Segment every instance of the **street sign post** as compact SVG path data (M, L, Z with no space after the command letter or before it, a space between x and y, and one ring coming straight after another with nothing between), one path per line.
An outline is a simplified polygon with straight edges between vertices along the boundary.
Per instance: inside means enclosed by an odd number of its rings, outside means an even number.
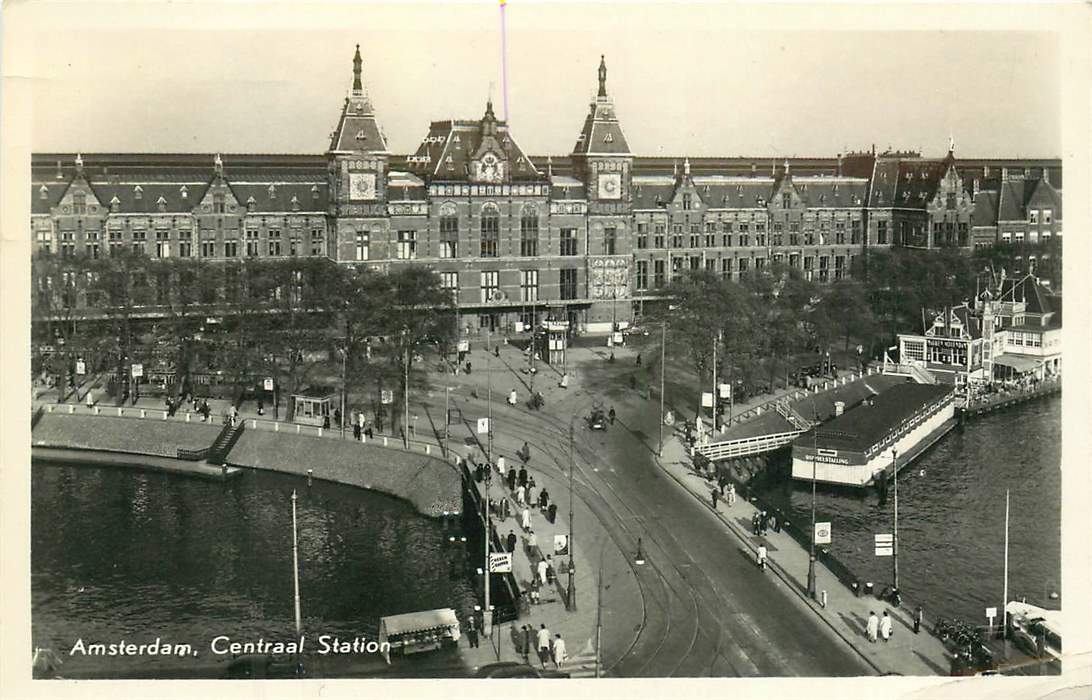
M554 534L554 555L568 555L568 535L564 534Z
M381 404L388 405L393 403L393 391L391 390L385 389L381 391Z
M986 607L986 615L990 628L992 628L994 624L994 621L997 615L997 607Z
M135 378L139 378L143 376L143 367L141 363L133 363L132 366L132 376Z
M875 534L875 556L893 556L894 540L893 534Z
M712 408L714 404L712 392L702 392L701 401L702 407Z
M719 390L719 397L722 399L727 399L731 397L731 384L721 383L718 388Z
M815 530L814 534L815 540L815 544L832 544L832 530L830 522L817 522L815 525Z
M491 573L509 573L513 571L512 560L512 554L507 552L491 552L489 556L489 568Z
M274 387L274 381L272 377L268 377L264 379L263 386L265 391L273 391Z
M81 376L86 374L86 365L84 360L78 359L75 363L75 370L76 374Z
M477 421L477 434L488 434L489 430L489 418L478 418Z

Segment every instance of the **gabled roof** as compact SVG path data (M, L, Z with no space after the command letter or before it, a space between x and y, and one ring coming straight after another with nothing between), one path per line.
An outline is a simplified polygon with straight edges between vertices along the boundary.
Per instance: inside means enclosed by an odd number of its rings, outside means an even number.
M888 206L903 208L911 208L924 209L936 194L940 182L946 173L949 165L947 159L942 161L934 160L914 159L900 161L898 172L897 185L893 201Z
M1052 302L1053 296L1039 282L1033 274L1028 274L1020 278L1012 278L1004 280L1001 286L1000 294L996 298L1000 301L1009 301L1013 299L1025 302L1025 312L1039 314L1048 314L1056 311Z
M973 222L975 226L996 226L998 217L998 192L994 191L980 190L974 198Z
M792 183L806 207L850 207L863 206L867 195L868 180L864 178L828 176L809 176L801 177L793 176Z
M117 199L116 212L125 214L140 213L191 213L204 196L208 184L119 184L103 182L93 182L92 186L107 209L114 210L110 203Z
M1028 183L1025 189L1027 196L1025 203L1025 209L1032 208L1052 208L1054 220L1062 220L1062 198L1060 192L1048 181L1041 179Z
M1002 182L999 197L998 221L1025 221L1027 217L1024 206L1025 196L1025 180L1019 179Z
M605 58L601 56L601 63L599 69L599 90L595 99L590 105L588 114L573 149L573 155L596 155L631 156L632 154L620 126L612 98L608 96L606 89L606 73Z
M237 184L229 183L230 188L244 211L257 213L326 212L328 199L327 183L257 183Z
M361 59L358 44L354 59L354 81L351 95L346 98L338 124L332 135L330 148L330 152L346 152L366 154L388 154L387 145L376 119L370 100L364 90L361 78Z
M896 193L898 184L899 168L899 161L894 159L876 158L869 205L873 207L889 207L896 206Z
M457 120L432 122L428 134L413 155L406 159L404 166L417 176L444 181L468 181L472 173L471 163L484 140L495 138L507 164L508 181L543 181L545 176L538 170L511 136L506 122L492 118L491 108L487 108L486 116L481 120ZM485 133L486 127L495 128L495 133Z

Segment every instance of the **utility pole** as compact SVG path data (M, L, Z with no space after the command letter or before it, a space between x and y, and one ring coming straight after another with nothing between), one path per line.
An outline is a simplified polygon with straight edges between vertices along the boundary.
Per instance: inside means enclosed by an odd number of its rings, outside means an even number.
M298 556L297 519L297 495L294 488L291 496L292 508L293 532L293 568L294 590L294 607L295 625L297 637L301 636L301 612L299 578Z
M601 644L602 622L602 592L603 588L602 581L602 562L600 562L600 567L598 576L596 636L596 645L595 678L601 678Z
M447 385L445 388L445 425L443 451L445 458L448 454L448 452L450 417L450 394L452 387Z
M1004 564L1003 569L1004 574L1003 591L1002 622L1002 633L1004 641L1004 656L1006 660L1009 655L1008 632L1007 622L1008 586L1009 538L1009 489L1006 489L1005 514Z
M894 589L898 590L898 508L897 451L893 446L892 451L892 461L894 485L894 514L893 537L893 585Z
M712 394L713 398L712 417L712 431L714 434L717 430L718 389L717 388L717 348L720 335L719 330L713 341L712 366L712 377L713 381Z
M346 400L347 386L346 388L347 378L346 363L347 357L347 344L341 348L342 360L342 367L341 378L342 382L341 393L341 408L340 433L341 440L345 438L345 418Z
M569 555L567 591L566 599L567 609L571 612L576 611L575 584L574 575L575 571L574 558L574 538L573 534L574 510L573 506L574 478L574 457L573 453L574 435L574 425L572 417L570 423L569 446L570 466L569 473L569 535L568 539Z
M664 440L663 435L665 399L664 395L665 385L665 360L666 338L666 322L662 322L661 359L660 403L659 432L659 441L658 456L662 457Z
M814 600L817 594L816 559L815 527L816 523L816 499L818 435L819 422L816 414L816 423L813 429L813 448L812 461L813 467L812 482L810 547L807 586L809 596Z
M490 584L491 516L489 506L493 468L492 449L492 436L493 432L492 417L492 404L490 360L488 345L490 338L487 330L486 358L487 362L487 458L486 497L483 505L486 514L485 545L484 598L482 632L489 639L492 634L492 610L490 602Z
M409 348L406 331L403 329L404 363L404 429L405 443L408 448L409 444L409 402L410 398L409 389L409 361L410 357Z
M612 320L610 336L610 349L611 347L609 362L615 362L615 353L614 349L615 341L615 332L617 324L616 319L616 304L617 290L615 289L612 293Z

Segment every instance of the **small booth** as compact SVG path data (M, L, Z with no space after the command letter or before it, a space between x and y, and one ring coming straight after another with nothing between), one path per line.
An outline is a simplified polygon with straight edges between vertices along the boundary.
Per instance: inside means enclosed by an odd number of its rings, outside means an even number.
M410 654L434 650L457 644L461 635L459 622L453 609L446 608L383 617L380 621L379 644L389 664L391 653Z
M546 352L545 357L547 362L552 365L564 365L568 332L570 325L569 321L547 320L541 324L546 333Z
M320 426L328 425L332 420L332 404L335 399L334 393L325 393L324 395L308 394L295 394L291 395L293 411L293 422L308 425Z

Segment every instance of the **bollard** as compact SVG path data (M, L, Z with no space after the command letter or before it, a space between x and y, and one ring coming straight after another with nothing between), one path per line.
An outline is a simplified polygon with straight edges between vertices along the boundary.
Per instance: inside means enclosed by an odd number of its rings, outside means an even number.
M226 479L228 474L227 469L227 465L222 463L221 468L222 472L222 476L225 480Z
M191 414L190 412L186 412L185 417L186 422L190 422L191 420Z
M386 436L384 436L383 439L383 443L384 447L387 447L388 445L388 440Z
M95 415L99 415L100 413L100 407L96 406L94 406L94 413Z
M252 419L252 429L256 429L257 425L256 423L256 419Z
M426 454L431 454L431 445L426 444L425 446L425 450Z
M301 427L298 423L296 426L296 433L299 434L300 434L301 430Z
M163 411L162 414L162 419L167 421L168 415L167 411Z
M827 591L822 589L820 596L820 603L823 608L827 608Z
M323 433L323 429L322 427L318 427L318 436L321 437L322 437Z
M70 414L74 414L75 412L75 406L73 405L69 405L69 412Z
M117 413L118 417L121 417L123 414L123 409L120 407L117 408Z
M146 411L145 409L141 409L140 413L140 417L142 418L146 418Z
M274 422L274 432L279 432L279 422Z

